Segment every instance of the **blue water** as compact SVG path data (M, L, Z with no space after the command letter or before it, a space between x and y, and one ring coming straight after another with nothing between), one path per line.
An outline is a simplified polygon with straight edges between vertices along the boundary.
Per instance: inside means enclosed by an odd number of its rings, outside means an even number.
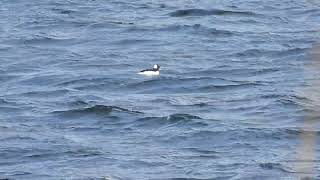
M307 131L319 134L318 130L304 129L308 112L318 112L320 94L311 95L310 87L317 89L316 81L320 77L316 70L308 68L313 60L312 51L319 39L320 2L311 0L266 0L262 1L248 0L174 0L130 0L44 0L40 1L0 0L0 179L108 179L112 180L145 179L291 179L299 177L320 178L320 165L318 155L320 151L319 140L314 141L315 159L297 158L303 139L300 135ZM161 65L161 74L157 77L147 77L136 74L142 69L150 68L156 63ZM314 172L296 170L302 162L312 162ZM319 116L315 115L310 121L315 122Z

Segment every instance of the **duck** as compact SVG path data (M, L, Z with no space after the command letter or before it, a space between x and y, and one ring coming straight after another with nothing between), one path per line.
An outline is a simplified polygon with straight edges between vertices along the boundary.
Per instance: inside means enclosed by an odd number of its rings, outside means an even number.
M157 64L155 64L152 69L149 69L141 70L138 74L149 76L155 76L160 75L160 66Z

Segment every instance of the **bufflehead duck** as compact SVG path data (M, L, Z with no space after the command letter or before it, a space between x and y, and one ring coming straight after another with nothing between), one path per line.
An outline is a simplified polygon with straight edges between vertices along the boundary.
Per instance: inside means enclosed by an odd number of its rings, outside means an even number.
M157 64L156 63L153 67L153 69L146 69L139 72L138 74L146 75L148 76L159 75L160 73L160 66Z

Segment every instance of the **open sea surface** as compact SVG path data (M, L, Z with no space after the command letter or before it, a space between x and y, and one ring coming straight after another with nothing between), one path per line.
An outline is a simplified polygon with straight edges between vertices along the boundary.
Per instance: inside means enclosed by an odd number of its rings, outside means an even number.
M320 179L320 140L316 138L320 133L317 122L320 118L320 65L319 61L320 1L312 0L171 0L43 0L39 1L15 0L0 0L0 179L35 179L54 180L58 179L159 180L172 179L207 180L215 179L245 180L313 178ZM142 69L149 68L158 63L161 67L160 77L147 77L136 74Z

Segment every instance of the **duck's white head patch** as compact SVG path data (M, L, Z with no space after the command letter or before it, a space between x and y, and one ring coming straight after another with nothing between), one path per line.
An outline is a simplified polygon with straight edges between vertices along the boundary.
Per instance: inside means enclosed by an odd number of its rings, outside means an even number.
M161 67L157 64L156 63L153 67L153 69L159 69Z

